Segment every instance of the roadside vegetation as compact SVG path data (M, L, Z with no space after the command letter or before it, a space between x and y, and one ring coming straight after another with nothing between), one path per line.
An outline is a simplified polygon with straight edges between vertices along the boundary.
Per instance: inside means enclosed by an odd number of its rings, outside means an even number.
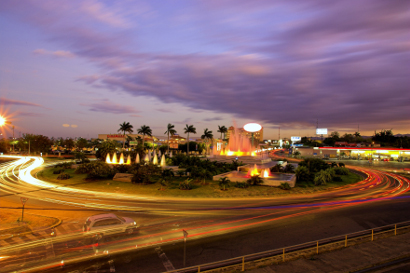
M290 188L289 184L283 183L278 187L271 187L263 186L262 179L258 176L250 177L247 182L233 182L226 178L216 181L211 178L215 175L235 170L243 164L235 160L229 163L205 160L195 157L178 154L167 160L174 166L178 166L178 172L151 164L111 165L98 161L82 164L76 169L68 168L69 164L59 164L52 168L47 168L38 173L38 178L47 181L63 186L81 189L114 193L136 194L145 196L199 198L224 198L270 196L292 194L308 194L360 181L361 177L345 168L336 166L332 167L324 161L302 161L299 167L294 171L292 167L282 168L276 165L272 168L282 171L295 172L298 180L295 188ZM127 173L132 175L131 182L120 182L112 180L116 173ZM60 179L62 174L69 178L64 180ZM331 174L325 176L322 171Z

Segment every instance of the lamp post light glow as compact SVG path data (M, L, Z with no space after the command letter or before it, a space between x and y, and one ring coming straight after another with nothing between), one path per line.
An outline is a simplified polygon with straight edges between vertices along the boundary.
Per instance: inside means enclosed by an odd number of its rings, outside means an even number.
M254 147L254 133L259 131L263 128L262 127L260 124L254 123L247 123L249 124L245 124L243 128L246 131L251 133L252 139L252 147Z
M6 120L4 117L0 116L0 126L2 126L6 124L12 124L11 122ZM14 126L12 127L13 131L13 154L14 152L14 138L15 140L14 135Z

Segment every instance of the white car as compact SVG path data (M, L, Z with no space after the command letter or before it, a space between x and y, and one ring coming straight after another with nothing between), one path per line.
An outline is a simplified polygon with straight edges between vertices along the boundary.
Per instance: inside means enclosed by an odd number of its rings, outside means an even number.
M137 230L138 226L136 222L132 219L127 217L121 217L116 215L112 213L107 213L103 214L100 214L88 217L83 227L83 231L87 233L99 233L105 236L108 235L113 235L121 233L131 234Z

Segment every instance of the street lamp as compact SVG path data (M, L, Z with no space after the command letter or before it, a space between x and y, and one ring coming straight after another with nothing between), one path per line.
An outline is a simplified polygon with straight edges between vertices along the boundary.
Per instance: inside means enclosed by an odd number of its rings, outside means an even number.
M12 124L12 122L6 120L4 117L0 116L0 126L2 126L8 124ZM13 132L13 154L14 152L14 125L12 126Z

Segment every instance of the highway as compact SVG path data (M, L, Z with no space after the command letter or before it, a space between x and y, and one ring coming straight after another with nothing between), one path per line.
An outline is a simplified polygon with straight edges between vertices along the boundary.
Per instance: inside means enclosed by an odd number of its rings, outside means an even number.
M121 194L99 193L58 186L36 179L35 174L37 168L54 164L46 164L40 157L23 157L0 165L0 192L1 207L17 209L20 197L27 197L31 202L26 206L31 212L61 218L64 222L56 229L57 237L43 235L38 238L32 236L26 240L16 238L8 242L0 241L2 261L1 272L20 271L68 271L78 269L89 271L113 267L118 272L159 272L166 271L166 267L182 268L183 230L188 232L188 241L187 266L224 259L346 233L380 225L410 220L409 189L410 180L397 174L356 166L349 167L364 174L364 181L327 192L316 194L280 197L267 197L244 199L166 199L168 200ZM88 216L112 210L119 215L133 218L141 227L137 232L129 236L121 236L102 239L97 247L90 236L81 232L82 225ZM155 250L159 246L166 255L166 259L160 258ZM101 267L101 261L114 261Z

